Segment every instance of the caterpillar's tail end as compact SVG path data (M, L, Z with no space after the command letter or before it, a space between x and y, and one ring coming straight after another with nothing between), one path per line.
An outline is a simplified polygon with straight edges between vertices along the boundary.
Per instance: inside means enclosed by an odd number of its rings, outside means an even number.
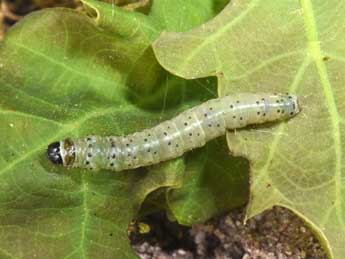
M294 95L292 96L293 106L293 110L294 114L298 114L301 110L298 98L298 97Z
M47 155L50 161L54 164L63 164L62 155L61 157L60 148L60 144L59 142L55 142L51 144L50 144L47 149Z

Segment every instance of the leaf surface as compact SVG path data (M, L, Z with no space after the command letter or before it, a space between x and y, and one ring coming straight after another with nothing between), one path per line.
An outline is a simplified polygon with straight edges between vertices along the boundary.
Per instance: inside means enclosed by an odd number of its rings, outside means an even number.
M172 117L179 112L214 96L215 79L187 81L167 73L157 62L150 46L163 29L185 31L210 19L220 9L211 1L203 1L201 6L195 1L155 1L148 15L124 11L119 8L112 9L110 4L89 0L84 0L91 18L77 11L59 8L37 12L25 18L10 30L0 48L0 132L3 140L0 150L0 258L99 258L131 258L136 256L130 247L127 235L127 226L137 213L147 195L160 188L166 187L170 195L175 193L167 187L177 188L184 186L184 174L188 174L190 179L204 173L203 165L190 173L190 162L182 158L156 166L118 173L105 171L87 172L75 169L69 170L52 165L46 158L46 146L52 142L68 137L78 137L90 134L107 135L122 135L153 126L161 121ZM224 203L216 210L208 202L204 207L204 218L245 202L247 193L246 177L235 175L222 182L223 189L229 184L243 187L237 196L233 190L234 203ZM213 155L206 148L192 154L208 153L211 161ZM173 204L176 199L172 197L168 200L172 207L171 211L176 214ZM199 205L194 202L185 207L190 210ZM215 199L216 192L209 192L210 200ZM190 189L199 189L197 184ZM197 163L197 157L191 163ZM214 173L220 172L216 167Z
M309 0L293 1L289 0L265 2L261 0L234 0L220 14L211 21L185 33L165 33L154 43L154 51L160 63L171 72L185 78L196 78L217 75L219 82L218 94L222 95L241 92L290 92L298 95L302 111L297 117L286 122L264 125L231 132L227 134L229 148L234 154L247 157L251 164L251 199L246 216L250 217L276 205L280 205L289 208L299 215L315 230L331 256L342 259L345 252L345 214L344 189L345 159L344 155L345 143L344 128L345 108L344 104L345 94L344 90L345 32L344 3L337 1L313 1Z

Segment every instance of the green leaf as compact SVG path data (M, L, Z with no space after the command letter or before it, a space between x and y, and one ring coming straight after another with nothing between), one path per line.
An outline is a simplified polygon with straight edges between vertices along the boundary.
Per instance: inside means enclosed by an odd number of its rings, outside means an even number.
M122 135L147 128L175 115L182 110L195 105L214 96L215 80L199 80L187 81L171 75L161 68L154 56L150 45L164 29L184 31L201 24L212 17L220 5L217 0L217 9L213 1L154 1L148 16L139 13L123 11L119 8L112 9L110 4L90 0L86 1L91 18L74 10L58 8L37 12L28 16L10 30L0 48L0 133L3 140L0 150L0 241L0 257L5 258L82 258L131 258L135 255L130 248L127 236L127 226L136 215L146 196L159 188L166 187L170 194L169 202L174 210L174 190L168 189L184 186L184 174L191 175L190 169L199 159L180 159L150 167L119 173L105 171L89 172L75 169L70 170L52 165L47 159L45 154L47 145L62 138L84 136L89 134L110 135ZM230 176L232 167L226 172L224 167L219 170L215 167L214 174L229 174L221 184L223 189L228 185L244 186L236 196L231 189L235 203L228 204L229 199L216 210L207 202L204 207L209 216L242 203L246 200L246 176ZM207 154L211 162L217 154L211 154L207 148L198 152ZM204 166L199 166L192 174L205 174ZM189 188L198 190L199 186L194 184ZM189 204L188 209L193 210L193 206Z
M289 0L265 2L258 0L233 0L225 10L211 21L186 33L165 33L154 43L154 50L161 64L171 72L185 78L196 78L217 75L219 80L219 95L241 92L291 92L299 95L302 112L296 117L286 122L266 125L244 129L227 135L229 147L234 154L247 157L251 162L251 199L246 216L250 217L276 205L287 207L303 218L317 233L330 255L335 258L343 258L345 253L345 204L344 200L345 150L344 120L345 116L344 68L345 54L345 5L337 0L323 1L313 1L309 0L293 1Z
M229 156L225 141L221 139L217 139L212 141L203 149L199 152L190 152L186 157L187 163L185 173L183 179L183 184L180 188L170 187L171 191L167 192L167 203L173 216L180 223L186 225L191 225L197 223L201 223L213 216L230 209L243 205L246 201L248 196L249 182L248 172L249 168L248 162L243 158Z

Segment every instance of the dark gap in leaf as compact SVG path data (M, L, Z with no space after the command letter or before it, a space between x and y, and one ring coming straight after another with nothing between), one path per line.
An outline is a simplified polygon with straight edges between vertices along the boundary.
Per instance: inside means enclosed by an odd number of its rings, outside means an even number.
M168 252L179 249L183 249L190 252L194 254L196 251L196 246L192 237L189 230L192 228L180 225L176 222L172 222L167 219L165 212L157 212L146 216L139 221L147 224L150 228L149 232L145 234L140 234L139 229L138 223L129 231L129 235L132 246L133 245L143 244L141 243L147 242L153 245L158 245L164 250Z

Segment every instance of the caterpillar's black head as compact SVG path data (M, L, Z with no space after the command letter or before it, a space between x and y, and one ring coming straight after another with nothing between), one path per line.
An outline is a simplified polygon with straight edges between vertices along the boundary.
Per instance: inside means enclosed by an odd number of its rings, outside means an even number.
M57 164L63 164L63 162L60 150L60 142L54 142L48 146L47 153L49 159L52 163Z
M59 142L55 142L49 145L47 150L47 154L49 159L52 163L67 166L72 166L75 160L76 156L75 151L75 147L74 142L70 139L68 138L64 140Z

